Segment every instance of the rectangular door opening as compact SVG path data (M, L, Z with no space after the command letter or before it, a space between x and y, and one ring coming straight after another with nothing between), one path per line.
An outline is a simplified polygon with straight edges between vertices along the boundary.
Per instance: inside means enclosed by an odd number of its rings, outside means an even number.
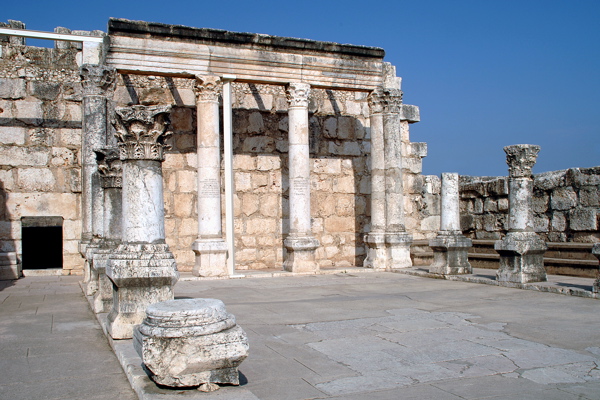
M22 269L63 269L63 217L21 217L22 235Z

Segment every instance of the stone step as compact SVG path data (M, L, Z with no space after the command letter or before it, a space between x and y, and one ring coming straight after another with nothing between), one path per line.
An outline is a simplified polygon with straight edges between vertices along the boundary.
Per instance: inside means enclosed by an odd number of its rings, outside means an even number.
M579 243L569 242L565 243L553 242L547 242L548 249L544 257L544 265L548 274L573 276L593 278L597 277L599 269L599 262L591 252L593 245L592 243ZM498 269L499 255L494 249L495 240L481 240L473 239L473 246L468 253L469 261L474 268ZM411 248L411 257L415 266L422 266L431 265L433 258L433 253L429 247L428 240L415 240Z

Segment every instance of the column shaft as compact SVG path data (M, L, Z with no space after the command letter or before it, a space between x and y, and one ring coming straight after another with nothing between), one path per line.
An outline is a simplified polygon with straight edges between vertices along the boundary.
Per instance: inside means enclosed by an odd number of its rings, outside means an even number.
M441 217L440 230L448 232L461 233L460 225L459 184L459 177L457 173L442 173L441 184Z

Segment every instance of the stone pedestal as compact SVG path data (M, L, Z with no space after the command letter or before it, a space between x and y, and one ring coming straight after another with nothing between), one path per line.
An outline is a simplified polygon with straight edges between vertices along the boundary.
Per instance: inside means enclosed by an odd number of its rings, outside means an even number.
M134 334L134 347L145 365L151 373L151 377L157 384L174 387L190 387L214 383L239 385L238 367L248 354L248 341L245 332L236 324L234 316L226 312L224 304L218 299L183 299L163 302L149 306L146 311L147 315L142 324L137 327Z
M363 264L364 268L385 269L387 268L388 251L385 239L385 233L381 232L371 232L365 236L364 240L367 247L367 254Z
M191 272L196 276L227 276L227 245L222 234L221 209L220 143L219 126L219 95L221 91L222 84L219 77L213 76L196 77L197 109L197 144L198 184L198 239L193 243L192 248L196 256L195 266Z
M122 243L111 256L105 273L113 284L113 306L108 316L108 331L114 339L132 338L134 326L142 322L147 306L154 303L173 299L173 287L179 276L173 256L165 242L162 168L161 164L164 159L165 139L171 134L167 130L170 106L133 106L116 110L115 126L123 172L122 191Z
M597 277L593 285L592 291L597 294L600 293L600 269L599 269ZM595 255L600 261L600 243L595 243L592 249L592 254Z
M467 274L472 272L472 268L468 260L468 250L472 245L472 240L464 237L460 229L459 176L457 173L443 173L441 181L441 218L440 231L436 238L430 240L429 244L434 252L434 260L429 269L430 273L449 275L454 274Z
M396 232L394 233L386 233L385 237L387 249L387 265L386 269L390 270L404 268L412 267L412 261L410 255L410 248L413 241L413 238L411 234L404 232Z
M310 169L309 146L308 101L310 90L310 85L305 83L290 83L287 87L287 96L289 104L289 197L290 219L290 233L283 243L287 250L287 256L284 262L284 269L293 272L303 272L318 271L319 267L315 260L315 251L320 245L318 240L313 237L311 227L310 198Z
M496 242L494 247L500 256L500 264L497 274L498 282L523 283L547 281L546 273L543 262L543 256L547 248L546 243L533 231L533 214L532 207L533 187L532 168L535 163L540 147L535 145L514 145L503 148L507 155L507 163L509 167L509 231L503 239Z
M19 279L22 274L22 269L21 264L18 259L16 252L5 252L0 254L0 280L12 280Z

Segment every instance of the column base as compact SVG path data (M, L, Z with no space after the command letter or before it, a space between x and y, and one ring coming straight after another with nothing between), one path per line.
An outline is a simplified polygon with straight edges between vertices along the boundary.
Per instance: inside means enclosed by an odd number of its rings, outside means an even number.
M496 275L499 282L521 283L540 282L547 281L546 273L543 261L543 256L547 249L545 242L539 236L533 232L509 232L503 239L495 242L494 248L500 255L500 266Z
M111 256L106 270L106 274L113 284L113 306L108 316L108 331L113 339L132 339L134 326L140 324L145 316L145 311L148 305L174 299L173 288L179 277L174 257L166 244L121 244Z
M194 276L205 277L228 276L229 272L227 266L227 244L222 238L217 238L213 239L198 239L193 243L192 248L196 255L195 264L192 271Z
M110 261L111 254L115 252L116 248L101 248L93 256L92 268L95 272L95 274L98 278L98 282L97 289L93 296L93 308L95 313L103 313L108 312L111 310L113 303L113 284L106 274L106 269Z
M0 254L0 280L12 280L19 279L22 274L22 266L18 259L16 252L4 252Z
M413 240L412 235L405 232L396 232L392 233L386 233L385 238L387 250L387 260L386 269L389 270L413 267L412 266L412 261L410 257L410 247Z
M319 270L319 266L315 260L315 251L320 245L319 241L313 237L309 236L293 236L289 235L284 241L284 245L287 250L287 257L283 265L284 270L292 272L315 272Z
M429 269L430 273L446 275L468 274L472 273L472 268L468 260L468 249L472 247L472 240L460 234L448 234L440 233L437 237L429 241L429 245L434 252L434 260Z
M387 249L385 241L385 233L370 233L364 236L364 241L367 246L367 254L362 267L377 269L385 269L387 265Z
M85 293L88 296L92 296L97 291L98 287L98 276L95 269L93 267L93 260L94 254L100 250L102 243L100 239L94 239L85 246L84 259L85 257L84 268L84 277L83 281L84 285Z

